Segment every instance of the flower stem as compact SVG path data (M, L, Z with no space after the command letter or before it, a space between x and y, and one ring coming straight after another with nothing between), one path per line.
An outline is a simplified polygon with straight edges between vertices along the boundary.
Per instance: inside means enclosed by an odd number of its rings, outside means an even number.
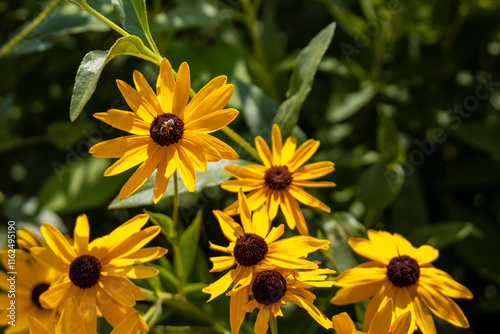
M127 36L130 34L113 22L97 11L85 2L82 3L82 8L94 16L114 30L123 36Z
M42 21L52 10L56 6L60 0L52 0L45 9L41 12L24 28L8 42L0 48L0 59L6 54L35 28L39 25Z
M237 133L229 127L225 125L225 127L221 129L224 133L239 145L251 155L256 161L261 162L260 156L259 156L257 151L244 139Z
M179 207L179 197L178 186L177 171L175 171L173 175L174 183L174 189L173 210L172 216L173 224L173 229L176 236L177 234L177 226Z
M278 334L277 320L275 316L272 313L269 318L269 322L271 331L272 334Z

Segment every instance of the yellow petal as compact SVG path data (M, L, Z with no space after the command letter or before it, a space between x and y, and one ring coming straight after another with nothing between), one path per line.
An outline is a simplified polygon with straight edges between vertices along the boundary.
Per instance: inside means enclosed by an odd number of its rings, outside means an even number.
M307 236L294 236L289 238L279 240L269 245L268 246L268 254L280 254L292 257L307 257L308 254L321 249L328 250L330 242L327 240L323 240Z
M50 334L50 333L47 329L40 321L35 318L30 316L31 317L28 317L29 326L29 330L30 334Z
M222 75L217 77L213 79L209 82L201 89L196 94L186 107L184 113L184 118L185 122L189 122L192 118L191 115L193 111L197 109L202 101L203 101L213 92L226 84L227 80L227 77ZM199 109L202 110L207 110L206 106ZM209 102L216 102L217 100L214 95L214 100ZM219 110L226 105L221 107L213 110ZM214 104L208 104L207 107L212 105Z
M224 166L225 171L232 176L236 178L243 179L251 179L246 181L254 181L264 182L265 174L265 168L261 170L262 165L252 165L242 166L231 164Z
M193 163L196 170L200 172L205 172L207 168L207 161L204 149L203 150L203 145L199 145L193 137L195 137L191 135L186 133L182 139L178 142L177 149L181 148L180 149L184 150L187 155L189 155L190 159Z
M133 79L137 90L143 97L153 108L156 113L152 115L155 117L162 113L161 106L158 100L156 95L147 81L144 77L139 71L135 70L133 74Z
M112 334L137 334L138 329L139 319L141 318L140 314L136 311L132 311L115 327L111 333Z
M210 299L206 302L209 302L218 296L226 291L230 286L233 281L235 270L231 270L219 279L213 283L203 288L202 291L203 292L211 295Z
M388 299L387 302L381 305L381 309L376 313L370 325L370 330L369 328L368 334L389 333L392 319L392 315L393 303L391 299Z
M374 296L383 284L383 281L374 281L369 283L361 284L356 286L352 286L342 287L330 301L332 304L339 305L346 305L358 302Z
M48 223L43 223L41 227L41 231L49 248L68 265L75 259L77 255L74 250L68 242L66 238L52 225Z
M225 237L230 241L236 241L236 239L244 234L242 227L233 220L230 216L223 212L218 210L213 210L213 213L217 219L220 225L222 231Z
M161 155L159 159L159 163L155 179L153 194L154 204L158 203L162 197L167 188L169 181L169 177L166 176L166 171L168 163L172 164L174 163L173 158L173 154L172 150L168 148L163 148L159 150Z
M381 282L385 280L387 276L386 269L385 265L379 263L374 261L368 261L357 266L349 269L340 274L336 279L336 286L353 286L377 281Z
M74 230L74 244L76 252L81 255L88 253L89 233L89 224L86 214L81 214L83 215L78 216L76 220L76 224Z
M415 320L421 332L427 334L437 334L435 327L433 318L431 313L429 310L422 302L419 298L415 298L413 301L415 316ZM411 331L411 326L410 329Z
M149 262L157 259L165 255L169 251L162 247L150 247L148 248L142 248L124 257L114 258L107 262L107 266L119 267L124 266L128 266L136 264Z
M255 230L251 220L252 214L251 216L251 212L249 208L247 199L242 190L240 188L238 195L238 199L239 207L238 211L240 216L242 226L245 233L255 233Z
M48 267L53 268L60 272L65 272L69 271L70 262L63 258L58 256L52 251L43 247L32 247L30 250L30 254L38 261L42 263Z
M66 280L58 284L51 285L49 289L40 295L39 299L43 307L48 308L56 308L60 302L66 300L70 296L77 292L79 290L70 280Z
M157 95L164 113L172 113L172 108L173 96L175 88L175 84L172 67L167 59L163 58L160 65L160 72L157 80L156 87Z
M299 306L305 309L313 319L317 321L320 325L327 329L332 328L332 321L329 320L316 306L306 299L302 298L300 295L292 294L287 294L287 299Z
M293 179L294 181L315 179L326 175L334 171L334 163L329 161L322 161L320 162L311 163L298 168L293 174Z
M252 225L254 226L254 230L256 234L266 239L270 230L271 224L268 213L267 214L267 209L263 204L260 208L253 212L252 217Z
M245 192L251 191L257 189L258 189L264 186L264 182L261 180L257 180L246 179L242 180L231 180L223 182L221 186L224 190L231 192L237 192L241 189Z
M188 101L191 87L190 78L190 72L188 64L184 61L180 66L178 70L175 88L173 99L172 109L172 113L176 115L181 118L184 118L183 115L184 110Z
M122 278L124 277L132 279L141 279L155 276L160 272L156 268L144 266L121 266L123 267L115 268L117 267L103 268L101 271L101 275L107 277L117 277Z
M233 85L224 85L209 93L207 96L200 100L196 101L195 100L199 93L195 97L192 102L188 106L190 112L185 119L185 123L191 123L197 119L217 111L223 109L232 96L234 89Z
M239 330L245 318L246 311L243 308L248 301L249 293L248 289L241 289L235 293L230 296L230 321L231 329L232 333L239 333Z
M218 272L223 271L231 267L236 263L234 257L232 256L219 256L217 257L211 257L210 259L213 264L213 268L209 271L212 272Z
M408 333L411 325L412 319L412 313L410 312L406 312L401 315L397 317L391 326L391 332L395 334L400 333L404 334Z
M288 190L290 194L302 203L309 206L317 208L329 213L331 211L329 207L318 199L313 196L302 188L303 187L296 186L293 183L289 186Z
M179 145L174 156L175 162L180 175L183 182L188 191L193 192L195 191L196 183L196 173L192 162L189 155L182 149L181 150Z
M150 124L158 114L152 105L144 98L143 98L142 94L137 91L129 85L121 80L117 80L117 85L119 89L124 97L127 103L137 116L147 123Z
M255 145L259 155L263 163L267 168L271 168L272 166L272 155L268 145L267 144L262 137L256 135L255 140Z
M421 245L415 252L413 258L418 262L420 266L431 263L437 259L439 255L439 251L433 247L428 245Z
M98 143L92 146L89 151L93 156L101 158L120 158L127 152L131 150L140 149L138 148L145 149L147 145L151 140L149 136L130 135L109 140Z
M333 315L332 322L333 328L337 333L338 334L351 334L356 333L358 332L355 327L353 322L349 316L346 312L343 312L339 314L334 316Z
M297 138L292 136L287 138L283 146L281 153L281 160L280 164L283 166L287 166L294 155L295 154Z
M155 142L149 141L146 147L142 146L139 146L130 150L123 155L123 157L118 160L104 172L104 176L110 176L119 174L145 161L157 151L159 147Z
M286 219L288 226L292 229L294 229L296 225L298 230L301 235L308 235L308 229L302 212L298 204L297 200L286 191L280 191L281 199L280 207Z
M57 324L56 331L57 334L73 333L75 330L75 328L82 329L87 329L85 324L83 315L81 311L77 306L73 298L71 298L66 304L61 315Z
M120 191L119 195L120 201L126 198L136 191L151 175L158 165L161 154L161 150L157 150L144 161L134 173L125 184Z
M278 225L280 226L274 227L273 227L269 233L265 238L266 243L269 245L281 237L284 233L284 225L282 224Z
M443 271L434 267L424 266L426 267L420 267L420 280L426 283L428 286L444 295L454 298L472 299L473 295L470 290L461 284L455 281L450 275Z
M216 150L222 159L233 160L237 159L239 157L237 153L227 144L215 137L208 134L197 133L198 138L202 139L206 144L210 146L215 150ZM217 157L212 156L208 161L218 161Z
M337 185L333 182L329 181L320 181L316 182L312 181L308 181L304 180L300 181L301 180L296 181L294 177L293 182L293 184L296 186L307 187L314 187L319 188L330 187L334 187Z
M208 133L214 132L224 127L235 119L239 113L235 108L229 108L213 112L207 115L201 117L192 121L192 122L185 125L185 132Z
M117 302L122 305L128 307L134 307L136 303L132 292L129 287L122 278L119 278L107 276L101 276L98 282L100 288L104 291Z
M281 163L282 140L282 138L279 126L277 124L273 124L272 131L272 165L275 166L279 166Z
M312 139L309 139L299 147L296 151L294 155L289 162L288 168L291 173L293 173L308 160L312 157L319 147L320 142Z
M262 305L259 312L254 326L254 330L255 334L266 334L268 329L269 317L270 316L269 307Z

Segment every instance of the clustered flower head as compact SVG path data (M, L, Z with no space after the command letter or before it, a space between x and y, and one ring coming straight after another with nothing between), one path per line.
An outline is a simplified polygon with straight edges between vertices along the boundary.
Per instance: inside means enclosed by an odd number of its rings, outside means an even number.
M283 317L282 307L290 302L301 308L326 330L333 329L339 334L411 334L417 329L424 334L436 334L432 314L458 327L469 327L467 319L453 299L474 297L468 289L431 264L439 255L438 249L425 245L416 248L401 235L368 229L368 238L349 238L348 244L355 252L370 260L343 272L333 279L336 272L310 257L314 252L317 259L321 251L329 251L330 241L311 236L299 203L329 213L331 208L303 188L326 188L336 186L332 181L315 181L335 171L333 162L322 161L305 164L319 148L320 142L311 138L297 148L297 138L289 137L283 142L279 126L272 125L271 149L261 136L255 137L255 145L262 164L226 165L225 170L236 179L223 182L221 188L238 194L238 199L222 211L212 211L228 244L220 245L209 242L210 249L224 255L211 256L213 266L210 272L225 272L219 279L203 288L203 292L210 295L208 302L223 294L229 295L229 320L232 334L238 334L248 312L258 309L254 326L254 333L265 334L279 316ZM137 302L145 299L144 292L131 280L150 278L160 273L156 268L144 265L165 255L168 250L162 247L144 247L162 231L159 226L143 228L149 220L149 214L139 214L116 228L109 234L89 241L90 225L86 215L77 217L72 237L65 236L49 222L40 226L43 239L25 227L18 230L17 269L20 273L17 282L19 320L16 327L8 327L4 333L60 334L73 333L72 327L88 334L96 334L98 317L103 317L114 328L111 334L130 334L150 331L144 319L135 308ZM216 77L208 83L189 101L191 90L189 66L184 62L176 75L167 59L162 59L155 93L141 73L135 71L133 77L135 88L118 79L118 87L132 111L112 109L93 116L131 135L97 143L89 150L95 157L119 159L105 171L105 176L115 175L139 165L119 193L120 200L130 196L156 171L153 195L154 204L161 200L171 178L178 172L188 190L194 192L196 185L196 171L205 172L208 162L238 158L237 153L228 145L210 134L228 125L239 113L233 108L224 109L234 91L225 76ZM370 299L364 318L363 331L356 329L350 315L344 312L329 318L315 305L316 296L311 289L339 287L330 302L336 305L346 305ZM0 297L0 325L6 326L8 299L4 292ZM297 229L300 235L285 237L285 224L274 223L280 208L289 230ZM8 291L7 274L0 271L0 288ZM8 269L8 248L1 252L1 264Z

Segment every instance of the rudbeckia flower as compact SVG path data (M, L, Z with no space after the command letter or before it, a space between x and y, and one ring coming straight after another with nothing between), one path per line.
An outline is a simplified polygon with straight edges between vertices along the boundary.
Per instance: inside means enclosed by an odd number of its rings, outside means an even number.
M74 242L72 246L59 231L49 223L45 223L40 227L49 249L41 247L31 247L31 253L36 259L59 272L55 282L40 297L41 306L63 309L70 298L74 299L84 316L87 333L94 333L96 329L97 314L104 316L109 323L114 327L128 314L133 311L137 300L146 299L141 291L130 279L138 279L151 277L159 274L155 268L135 265L157 259L165 254L167 250L161 247L142 248L160 232L160 227L154 226L141 230L150 217L146 214L141 214L131 219L118 227L108 235L96 239L89 243L89 224L86 215L80 215L77 219L74 231ZM141 317L140 331L148 331L147 325Z
M211 294L209 301L225 292L233 282L233 288L231 292L230 309L231 327L233 331L241 325L245 315L241 308L242 304L248 300L248 292L239 292L250 285L258 269L276 267L300 269L318 269L317 264L305 259L308 254L320 249L328 249L330 242L326 240L321 240L308 236L297 236L278 240L284 233L283 223L277 227L270 228L270 221L266 210L262 209L256 211L252 214L249 209L247 199L241 190L239 196L239 209L242 226L237 223L228 215L218 210L212 211L218 220L224 235L230 242L227 247L210 244L211 249L223 252L230 255L209 258L214 263L211 272L218 272L236 266L218 280L203 289L205 293Z
M19 249L15 249L15 275L10 274L0 271L0 288L6 292L10 291L10 283L15 282L15 298L9 297L9 293L0 293L0 326L7 326L9 321L11 320L8 316L10 312L9 308L11 300L15 300L15 326L8 326L3 333L9 334L14 333L28 333L28 317L36 317L39 321L48 326L53 325L55 321L56 309L52 307L46 308L42 306L39 299L41 294L47 290L52 284L57 275L57 271L39 262L28 253ZM9 272L13 271L8 264L9 256L8 249L1 251L1 258L3 267Z
M288 302L294 303L298 306L305 309L313 319L326 329L332 328L332 323L313 303L316 296L307 289L313 287L331 287L334 281L325 281L327 274L333 274L336 272L328 269L319 269L307 271L298 271L280 268L261 271L256 275L251 285L251 290L254 298L242 307L243 311L248 312L252 312L255 308L259 308L259 312L254 327L255 334L266 334L268 327L269 317L284 316L280 308Z
M136 89L117 79L117 85L133 112L111 109L106 112L94 114L94 117L116 128L130 133L131 135L98 143L90 149L90 153L99 158L121 158L105 171L104 176L109 176L121 173L139 164L139 167L125 184L119 194L120 200L128 197L140 187L158 167L153 194L155 204L161 199L174 172L178 170L187 189L193 193L196 183L196 170L202 172L206 171L207 161L214 162L223 159L235 160L239 156L231 147L209 134L224 127L237 117L238 111L232 108L223 109L231 97L234 89L232 85L226 83L226 76L216 77L203 87L189 103L190 85L190 73L188 63L182 63L175 80L171 66L167 59L162 59L155 93L140 72L135 71L133 77Z
M428 245L424 245L418 248L413 247L410 242L400 235L381 231L368 230L368 240L363 238L349 238L348 243L353 250L360 255L371 260L341 273L335 280L335 286L342 287L331 300L332 304L343 305L358 302L367 298L373 297L369 303L365 314L364 329L369 330L374 316L384 302L388 299L393 299L393 311L397 317L406 312L411 312L411 324L408 333L413 333L418 327L423 334L435 334L436 330L431 312L440 318L458 327L469 327L469 323L460 308L451 298L461 298L470 299L474 297L467 288L457 282L445 272L434 267L431 263L438 258L438 250Z
M395 320L393 325L391 327L391 322L393 315L392 308L393 310L393 304L392 299L388 299L381 305L381 309L374 315L369 331L365 332L356 330L353 322L349 315L345 312L338 314L332 318L333 329L339 334L387 334L391 333L396 334L407 333L411 322L411 313L408 312L403 314Z
M238 192L241 187L244 192L249 192L248 197L249 204L252 211L264 204L271 220L275 219L279 206L289 227L293 229L297 226L299 233L303 235L308 235L308 229L298 201L304 204L329 213L331 211L329 207L306 191L303 187L334 187L335 183L328 181L315 182L310 180L319 178L334 171L334 162L324 161L302 165L313 156L319 146L320 142L312 139L308 140L296 150L296 137L289 137L283 145L279 125L274 124L272 128L272 152L262 137L258 136L254 140L259 155L264 165L251 164L246 166L230 165L225 166L225 170L231 175L238 179L224 182L221 186L225 191ZM237 214L238 203L236 201L223 211L231 216Z

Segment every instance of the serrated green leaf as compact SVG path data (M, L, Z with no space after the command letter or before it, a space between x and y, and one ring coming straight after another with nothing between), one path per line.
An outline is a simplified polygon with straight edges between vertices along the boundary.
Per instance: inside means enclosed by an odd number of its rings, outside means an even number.
M197 215L188 227L182 234L180 238L180 243L179 243L183 269L185 278L189 277L189 275L192 269L198 246L199 237L201 220L202 214L202 210L199 210Z
M420 227L414 232L411 239L417 245L430 245L440 249L458 242L475 232L474 224L470 222L452 221L448 221Z
M404 169L399 165L382 160L372 166L361 175L360 184L361 197L368 210L374 210L374 212L379 212L395 199L401 189L404 182Z
M250 162L240 159L232 161L228 160L222 160L218 162L208 163L207 171L203 173L197 173L197 181L195 193L197 193L208 187L217 186L223 182L228 180L232 177L224 171L224 166L228 164L245 165ZM120 200L118 196L110 203L108 207L110 209L125 208L153 205L153 191L156 174L156 170L147 181L134 193L126 199ZM162 199L163 200L174 195L173 181L171 181ZM189 192L180 179L179 180L179 194L187 193Z
M172 218L164 214L151 212L151 211L144 210L145 214L146 212L150 217L151 222L160 227L161 231L170 242L174 242L175 233L174 232L174 224Z
M129 55L137 57L159 64L160 58L156 55L144 45L140 38L133 36L128 36L118 39L112 47L107 51L91 51L85 55L77 71L70 108L70 120L75 121L94 92L101 74L104 67L110 60L119 55Z
M299 118L300 110L312 87L313 81L319 64L331 42L335 31L336 24L333 22L316 35L304 49L297 56L287 92L288 99L281 104L273 122L280 126L281 132L283 137L288 137L297 123Z
M120 189L128 175L127 173L111 177L104 177L103 173L110 163L110 159L96 159L89 157L82 158L77 156L77 152L73 151L67 154L68 164L64 165L54 162L52 163L55 173L43 184L39 193L39 209L45 207L53 210L61 214L80 212L100 206L107 201Z

